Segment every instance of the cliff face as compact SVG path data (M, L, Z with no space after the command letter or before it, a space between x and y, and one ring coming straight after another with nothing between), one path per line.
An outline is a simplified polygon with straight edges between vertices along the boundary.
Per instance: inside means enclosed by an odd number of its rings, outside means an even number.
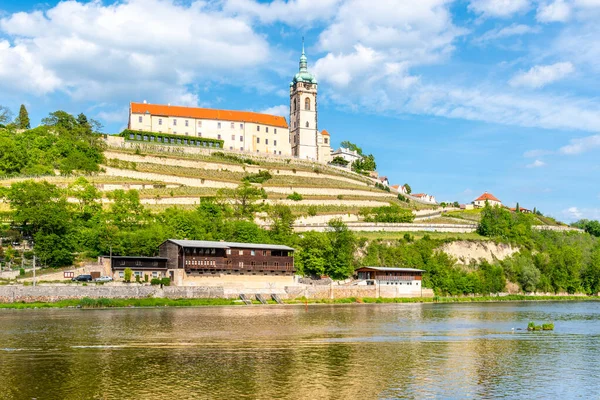
M476 261L484 259L492 263L495 259L502 260L518 252L520 248L504 244L500 244L489 241L479 241L475 242L467 241L455 241L443 245L439 250L444 252L456 259L458 264L468 265L472 260Z

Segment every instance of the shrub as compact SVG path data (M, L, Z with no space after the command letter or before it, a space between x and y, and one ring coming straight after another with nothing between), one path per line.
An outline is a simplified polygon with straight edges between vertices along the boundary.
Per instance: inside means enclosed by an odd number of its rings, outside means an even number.
M319 174L322 172L320 168L318 167L314 167L313 170L314 173Z
M272 175L266 170L262 170L257 173L247 175L241 180L246 181L252 183L261 183L261 184L268 180L272 178Z
M124 281L126 282L130 282L131 280L132 274L132 270L129 268L125 268L124 273Z
M149 276L146 274L145 273L144 278L144 279L147 284L149 280Z
M161 284L162 282L163 286L170 286L171 281L170 278L166 277L161 279Z
M308 215L311 216L316 216L317 214L317 207L313 205L312 205L308 207Z
M22 268L20 268L19 273L20 276L25 276L25 270Z
M296 192L293 192L293 193L287 196L287 199L295 201L299 201L303 200L303 196L300 194Z
M137 283L141 283L141 279L140 275L137 275L136 274L135 279Z
M157 278L152 278L150 282L152 286L153 285L160 285L161 283L161 279Z

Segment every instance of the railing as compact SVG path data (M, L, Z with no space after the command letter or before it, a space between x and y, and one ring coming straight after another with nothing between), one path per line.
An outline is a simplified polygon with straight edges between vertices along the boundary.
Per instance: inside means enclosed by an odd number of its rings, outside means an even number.
M375 279L377 280L384 281L409 281L420 280L421 277L411 276L392 276L380 275L376 275Z
M278 271L291 272L295 271L294 266L278 266L246 265L242 266L226 265L186 265L183 267L187 270L217 270L238 271L242 272L249 271Z

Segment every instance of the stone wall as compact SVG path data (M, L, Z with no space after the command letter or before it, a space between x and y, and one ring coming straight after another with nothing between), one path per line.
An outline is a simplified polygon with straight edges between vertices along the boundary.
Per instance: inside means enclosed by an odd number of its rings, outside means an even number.
M371 223L359 222L357 223L348 223L347 225L349 230L353 231L376 232L380 231L391 232L439 232L462 233L471 233L476 231L476 225L466 224L462 225L454 224L435 224L413 223ZM300 232L313 231L324 232L329 229L327 224L311 224L313 225L294 226L294 232Z

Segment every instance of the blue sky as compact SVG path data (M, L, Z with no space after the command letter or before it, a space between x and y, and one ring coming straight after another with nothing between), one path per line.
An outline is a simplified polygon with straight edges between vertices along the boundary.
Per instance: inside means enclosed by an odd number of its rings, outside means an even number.
M600 217L600 24L600 0L384 0L291 0L287 1L223 0L187 1L153 0L37 2L4 0L0 5L0 104L17 112L21 102L27 105L34 123L57 108L74 113L83 112L103 123L107 132L117 132L126 125L128 102L136 101L271 112L287 115L289 82L297 69L302 36L306 38L309 68L319 79L319 128L329 130L335 147L343 140L353 141L375 155L380 173L389 176L391 183L409 183L415 191L433 194L441 201L469 202L486 190L493 193L506 204L534 208L565 221Z

